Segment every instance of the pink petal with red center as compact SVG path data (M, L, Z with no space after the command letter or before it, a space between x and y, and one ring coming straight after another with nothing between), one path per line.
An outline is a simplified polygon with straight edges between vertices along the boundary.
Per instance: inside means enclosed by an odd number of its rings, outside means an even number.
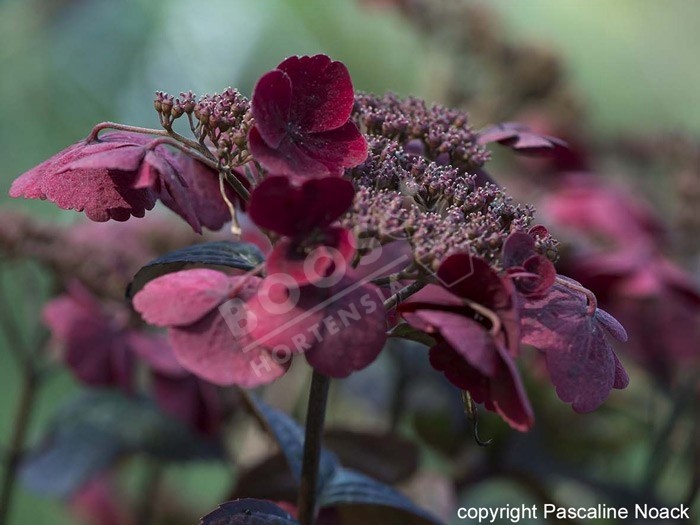
M290 110L292 99L292 83L287 74L279 70L273 70L263 75L258 81L254 89L251 103L252 113L255 120L255 128L258 134L270 148L277 148L287 133L288 125L290 121Z
M273 358L264 347L253 344L252 340L244 334L234 333L227 323L223 315L218 311L213 311L195 323L187 326L169 329L169 340L181 365L197 376L215 384L223 386L234 385L250 388L269 383L284 374L290 365L290 360L281 361Z
M328 56L319 54L314 56L290 57L276 67L285 72L291 81L292 91L291 119L306 131L312 133L334 129L340 127L348 121L354 102L354 92L349 72L343 63L331 60Z
M230 277L221 272L208 269L190 269L163 275L149 282L134 296L133 303L134 307L142 316L146 322L158 326L183 326L196 322L223 303L236 286L240 285L243 277Z

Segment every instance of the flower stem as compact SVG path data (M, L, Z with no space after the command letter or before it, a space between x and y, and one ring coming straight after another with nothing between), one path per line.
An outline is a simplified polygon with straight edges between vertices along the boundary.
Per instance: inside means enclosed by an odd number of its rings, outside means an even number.
M163 466L160 462L148 460L143 477L138 504L136 510L136 521L137 525L149 525L155 520L153 520L158 504L158 500L159 490L163 476Z
M21 459L35 401L38 381L37 375L33 369L27 368L23 376L21 390L11 438L8 448L0 493L0 525L6 525L9 515L15 487L18 468Z
M316 517L316 503L318 476L322 443L322 438L330 378L314 370L312 378L307 412L303 459L298 503L299 521L300 525L313 525Z
M420 281L415 281L400 290L395 294L390 297L384 302L384 306L385 310L389 310L396 306L410 296L422 289L427 283Z

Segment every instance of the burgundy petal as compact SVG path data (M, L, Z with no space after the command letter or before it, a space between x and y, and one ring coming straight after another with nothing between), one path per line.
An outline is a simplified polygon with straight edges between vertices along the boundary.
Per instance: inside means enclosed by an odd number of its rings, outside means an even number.
M487 377L493 377L498 369L499 360L492 337L486 329L479 323L458 313L425 309L412 312L403 312L403 317L414 327L429 333L439 333L452 348L456 352L481 374Z
M65 170L69 164L83 157L86 146L85 142L81 141L60 152L41 164L30 170L14 181L9 192L12 197L49 199L62 209L73 209L77 211L84 211L91 220L99 222L110 220L126 221L131 215L141 217L155 205L155 194L147 189L132 189L134 175L121 171L110 171L106 169L89 169Z
M252 127L249 133L248 140L248 147L254 158L270 172L279 175L306 177L324 177L332 174L328 168L322 163L310 157L302 150L287 136L283 139L278 148L272 148L266 144L256 127Z
M501 323L508 347L513 355L517 355L520 341L519 327L520 321L516 301L516 295L514 286L510 279L503 278L483 259L464 253L458 253L449 257L442 262L437 272L437 276L441 284L451 292L459 296L482 305L497 314Z
M298 143L298 147L310 157L323 164L330 174L341 175L344 169L360 164L366 160L368 153L367 141L352 121L347 123L338 128L308 135L304 141Z
M324 55L302 57L292 56L278 65L278 69L283 71L290 77L293 90L292 109L291 114L292 120L297 123L311 133L330 130L340 127L348 121L354 102L354 92L349 72L343 63L335 61Z
M351 206L354 196L354 188L351 182L341 179L328 177L316 180L307 180L300 186L294 186L287 177L272 176L267 178L255 188L251 197L249 208L250 216L258 226L289 236L298 236L309 232L314 229L324 229L344 213Z
M522 266L527 259L536 253L535 248L535 240L530 234L523 232L512 232L506 239L503 245L502 254L502 262L504 268L509 268L513 266Z
M506 350L499 346L497 351L500 359L497 373L493 378L489 378L480 373L477 369L469 365L449 344L440 343L430 350L430 361L433 368L444 373L446 378L453 384L461 389L469 392L477 403L483 403L487 409L496 412L513 428L519 431L524 432L530 429L534 423L534 415L517 370L510 356Z
M255 129L259 135L270 148L277 148L287 132L287 127L290 117L290 110L292 98L292 82L287 74L279 70L273 70L263 75L258 81L254 89L251 104L252 112L255 119Z

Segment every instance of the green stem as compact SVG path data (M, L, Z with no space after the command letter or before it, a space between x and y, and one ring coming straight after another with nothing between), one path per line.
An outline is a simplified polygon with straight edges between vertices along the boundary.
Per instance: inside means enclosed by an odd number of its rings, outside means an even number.
M138 502L136 512L136 521L137 525L149 525L153 523L158 501L158 495L163 475L163 466L160 462L154 461L149 461L146 466L146 470L144 473Z
M38 378L33 369L27 369L23 376L22 387L15 417L11 439L8 448L2 484L0 490L0 525L5 525L9 517L11 505L16 485L17 472L23 452L36 397Z
M299 521L300 525L313 525L316 517L318 473L322 446L322 438L330 379L321 373L314 371L311 384L308 403L302 469L298 503Z

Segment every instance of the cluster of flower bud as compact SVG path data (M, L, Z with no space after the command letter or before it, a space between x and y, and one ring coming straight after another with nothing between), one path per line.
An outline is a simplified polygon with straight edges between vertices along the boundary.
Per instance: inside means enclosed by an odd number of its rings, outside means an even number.
M440 165L451 165L459 170L469 171L480 167L489 160L489 153L484 147L477 144L477 134L468 123L468 115L462 111L437 104L429 105L421 99L410 97L403 99L392 93L381 96L357 92L352 118L366 135L383 137L394 140L403 146L408 152L420 155Z
M511 232L528 230L533 221L534 211L532 207L514 203L501 187L489 183L477 185L474 174L467 174L451 166L441 166L418 155L409 153L395 141L380 138L370 140L369 156L365 163L346 172L357 188L354 206L343 221L361 239L372 238L383 244L395 240L404 239L411 245L414 259L421 267L434 269L446 257L458 251L467 251L484 259L495 267L499 267L503 243ZM549 234L537 238L537 249L549 258L556 259L556 242Z
M157 92L154 105L164 128L170 130L175 119L187 114L191 130L200 143L204 144L208 141L214 148L216 156L220 159L223 166L239 165L247 155L247 136L253 120L249 100L238 91L230 87L220 93L198 97L192 92L182 93L176 98L163 92Z

